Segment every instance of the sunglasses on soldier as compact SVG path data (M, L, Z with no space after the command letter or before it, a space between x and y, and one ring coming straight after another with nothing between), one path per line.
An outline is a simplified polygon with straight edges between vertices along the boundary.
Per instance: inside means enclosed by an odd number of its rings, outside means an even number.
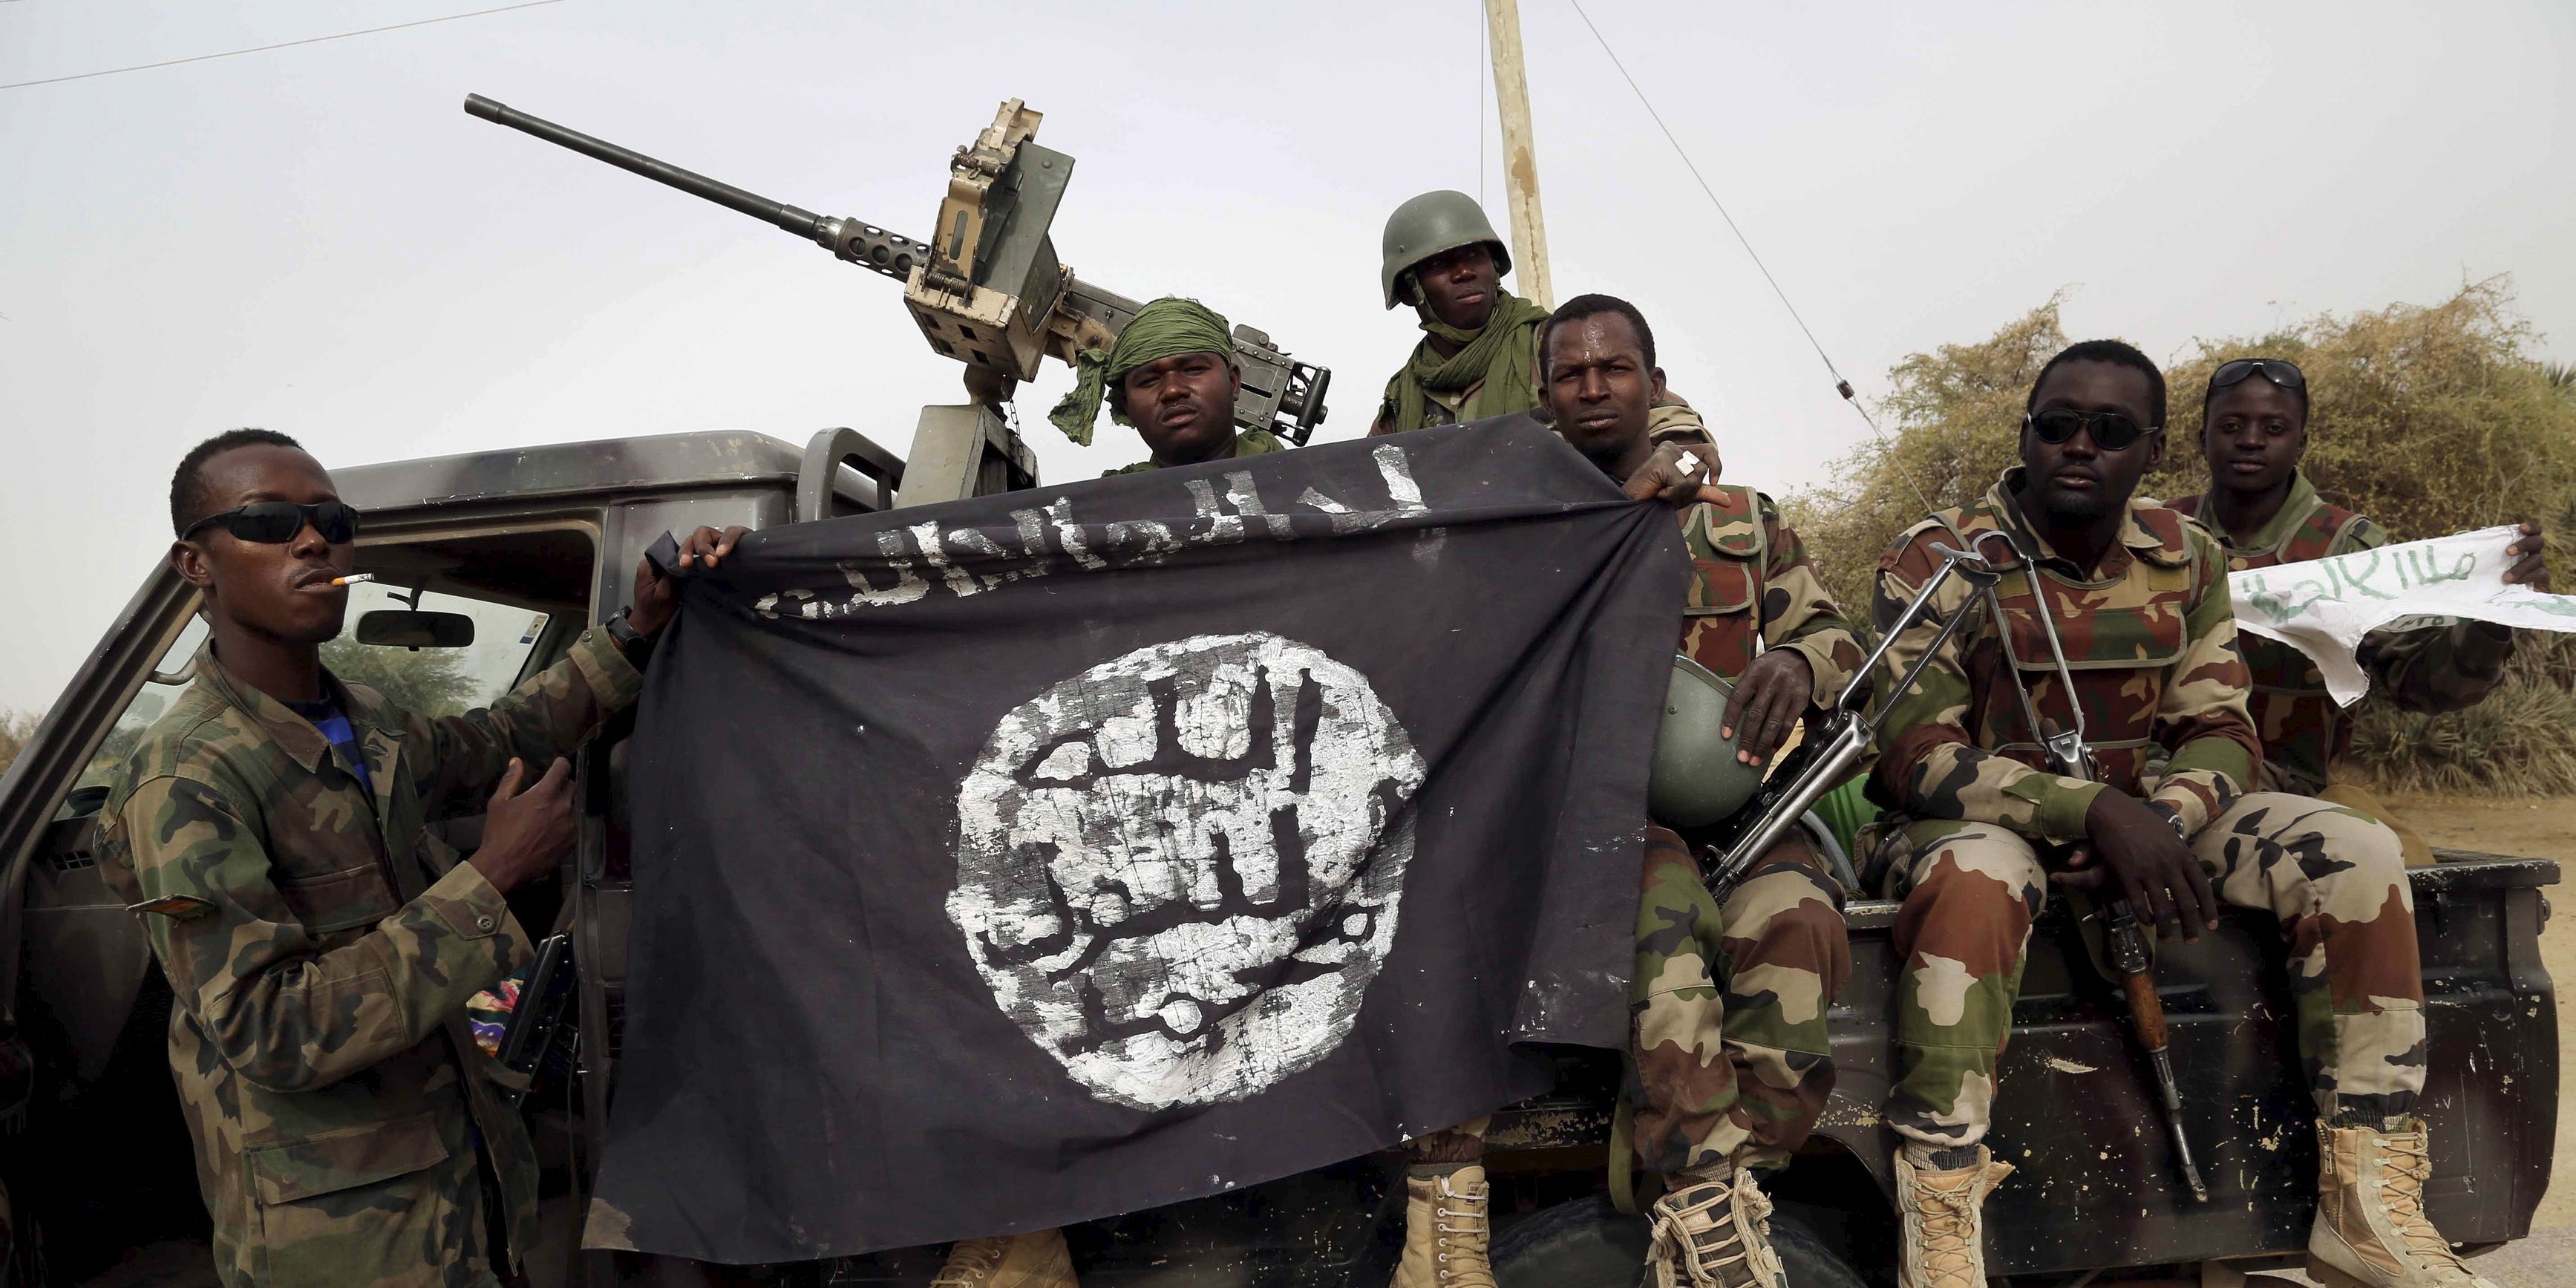
M210 525L219 525L240 541L262 544L291 543L308 523L329 544L346 544L354 540L361 520L357 509L337 500L308 504L280 501L258 502L204 516L179 535L183 541Z
M2282 389L2303 392L2305 388L2304 375L2296 365L2286 360L2265 358L2231 360L2222 364L2212 373L2208 386L2210 393L2236 385L2251 376L2259 375Z
M2025 428L2045 444L2057 445L2070 441L2079 430L2088 430L2095 445L2103 451L2121 451L2131 446L2156 427L2141 427L2128 417L2115 413L2087 412L2060 408L2025 414Z

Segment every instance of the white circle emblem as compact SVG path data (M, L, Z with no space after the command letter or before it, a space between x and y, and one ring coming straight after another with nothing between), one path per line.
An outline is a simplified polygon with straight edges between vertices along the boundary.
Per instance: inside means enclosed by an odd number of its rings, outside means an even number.
M1097 1098L1143 1110L1241 1100L1322 1059L1345 1038L1396 935L1399 899L1414 840L1410 808L1426 769L1402 727L1362 674L1312 647L1266 633L1194 636L1133 651L1057 684L1003 716L959 789L958 884L946 907L1001 1010Z

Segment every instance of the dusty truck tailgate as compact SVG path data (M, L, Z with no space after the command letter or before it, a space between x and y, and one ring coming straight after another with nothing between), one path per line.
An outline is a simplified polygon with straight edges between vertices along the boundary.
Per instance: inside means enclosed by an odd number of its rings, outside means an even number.
M2212 1194L2209 1204L2193 1204L2180 1181L2117 995L2083 962L2072 922L2056 900L2035 927L2013 1037L2001 1061L1990 1146L2019 1170L1987 1205L1989 1270L2014 1275L2302 1250L2314 1204L2314 1107L2297 1055L2279 924L2266 914L2232 911L2199 945L2164 944L2158 965L2189 1132ZM2554 989L2539 959L2544 887L2559 880L2556 862L2437 850L2444 862L2412 872L2427 997L2431 1068L2422 1111L2431 1124L2435 1175L2427 1200L2435 1223L2460 1243L2489 1244L2523 1236L2548 1182L2555 1128L2558 1056ZM1898 961L1891 946L1894 904L1852 904L1854 976L1832 1015L1839 1084L1819 1130L1850 1149L1888 1191L1892 1140L1878 1114L1888 1084Z

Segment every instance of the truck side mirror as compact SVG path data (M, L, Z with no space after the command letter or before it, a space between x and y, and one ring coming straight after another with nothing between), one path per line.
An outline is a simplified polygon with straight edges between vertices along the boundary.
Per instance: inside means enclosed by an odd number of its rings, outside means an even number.
M470 646L475 638L474 618L456 613L404 610L376 610L361 614L357 624L356 639L359 644L401 647L416 650L423 648L453 649Z

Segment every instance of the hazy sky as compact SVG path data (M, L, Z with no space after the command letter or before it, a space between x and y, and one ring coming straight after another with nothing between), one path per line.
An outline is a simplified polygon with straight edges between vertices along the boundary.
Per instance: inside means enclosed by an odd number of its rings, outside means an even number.
M1427 187L1478 188L1480 7L1474 0L1309 4L901 4L571 0L522 12L92 80L0 91L0 514L20 544L0 565L0 709L46 706L167 543L167 471L195 439L243 423L295 433L331 465L535 443L725 426L800 442L819 426L850 424L901 453L921 403L960 401L959 367L929 352L889 283L771 228L462 114L470 90L796 204L925 236L950 156L1012 95L1047 114L1040 140L1079 159L1054 239L1083 277L1135 297L1189 293L1336 372L1328 439L1363 433L1380 387L1419 333L1376 301L1377 241L1388 209ZM2576 358L2575 8L2568 5L1745 5L1588 0L1587 6L1842 367L1868 395L1906 352L1979 337L2067 286L2070 332L2127 336L2158 355L2315 313L2439 300L2466 280L2509 271L2551 357ZM1521 0L1557 292L1604 290L1634 298L1654 322L1668 376L1719 428L1730 478L1782 492L1817 480L1865 431L1565 0ZM275 0L223 6L167 0L0 0L0 84L212 52L486 7L493 0ZM1049 481L1086 477L1143 455L1127 430L1077 451L1041 419L1070 376L1057 366L1018 401ZM1483 187L1500 210L1492 142Z

